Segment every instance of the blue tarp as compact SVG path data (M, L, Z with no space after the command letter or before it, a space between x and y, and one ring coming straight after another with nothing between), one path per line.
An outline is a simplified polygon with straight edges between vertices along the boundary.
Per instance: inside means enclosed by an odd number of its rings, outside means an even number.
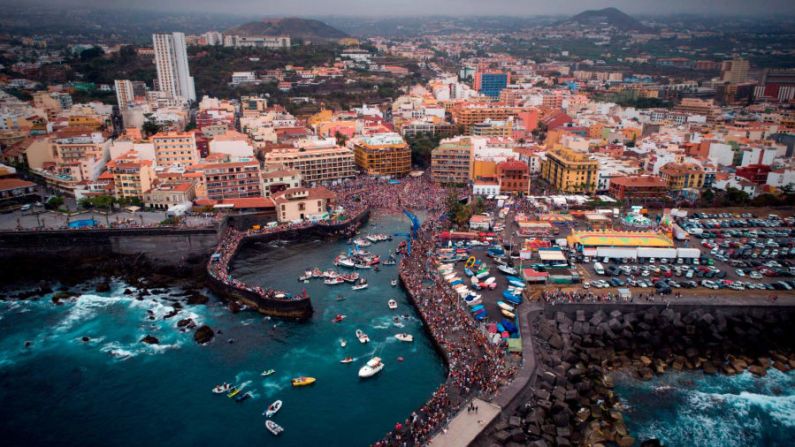
M79 228L92 227L97 225L97 221L92 218L93 219L83 219L81 220L71 221L68 225L69 228Z

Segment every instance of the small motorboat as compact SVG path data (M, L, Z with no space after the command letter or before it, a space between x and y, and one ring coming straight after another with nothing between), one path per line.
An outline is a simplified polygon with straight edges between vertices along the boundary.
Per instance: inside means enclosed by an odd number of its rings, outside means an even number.
M501 307L500 311L504 316L510 318L514 318L515 316L515 314L514 313L502 308Z
M388 305L389 309L393 310L397 309L398 306L396 301L394 299L390 299L388 302Z
M262 376L266 377L271 375L275 373L275 370L273 369L269 369L262 372L261 375Z
M371 265L360 263L356 263L354 266L354 268L359 269L371 269L372 267Z
M336 301L342 301L346 299L342 296L342 295L338 295L336 298Z
M243 394L236 397L235 400L235 401L239 403L244 401L254 396L252 394L251 392L247 392Z
M390 283L392 287L396 287L398 285L398 281L396 278L394 281L393 279Z
M410 334L404 333L400 333L395 335L395 338L400 341L407 342L413 342L413 336Z
M360 290L364 289L368 287L368 283L367 282L364 278L360 278L356 284L352 286L352 290L357 291L355 290Z
M239 387L235 386L231 388L231 390L227 395L228 398L234 398L236 395L242 391L242 387Z
M360 343L364 344L369 342L370 341L368 335L358 328L355 332L356 336L360 342Z
M277 436L281 434L284 430L283 428L271 420L266 420L265 423L266 428L274 435Z
M342 314L337 314L331 321L334 323L339 323L343 321L346 317L346 315Z
M353 358L351 357L345 357L344 359L340 360L340 363L345 364L349 364L353 362Z
M280 410L283 404L282 400L277 400L271 404L263 413L266 417L270 418Z
M499 264L498 263L497 268L500 272L507 274L505 275L515 275L518 273L516 269L508 266L504 264Z
M293 387L302 387L311 385L315 383L316 382L316 378L310 377L305 377L301 376L303 377L299 377L291 379L291 383Z
M500 308L506 310L510 312L513 312L515 308L513 305L506 303L502 301L498 301L497 304Z
M228 393L232 390L232 385L228 383L222 383L224 384L216 385L211 391L215 394L221 394Z
M323 284L330 285L336 285L341 284L345 282L345 280L339 277L335 277L333 278L325 279Z
M345 339L341 339L340 341L340 345L343 349L344 348L347 346L347 341Z
M375 375L382 370L385 366L380 357L373 357L359 370L358 374L360 378L367 378L371 377Z

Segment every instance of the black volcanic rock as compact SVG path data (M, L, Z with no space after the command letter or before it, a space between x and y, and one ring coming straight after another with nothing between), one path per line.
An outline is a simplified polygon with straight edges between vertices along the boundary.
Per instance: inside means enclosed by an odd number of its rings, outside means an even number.
M149 344L159 344L159 339L155 337L150 335L147 335L141 339L141 342Z
M212 340L215 334L213 330L207 325L202 325L204 326L199 327L194 334L194 339L197 343L201 344L205 344Z

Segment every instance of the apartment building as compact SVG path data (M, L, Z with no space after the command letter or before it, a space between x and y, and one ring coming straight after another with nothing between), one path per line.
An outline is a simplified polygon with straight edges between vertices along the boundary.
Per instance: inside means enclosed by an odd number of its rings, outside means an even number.
M546 160L542 161L541 170L541 177L553 188L565 193L593 192L596 188L599 167L598 161L591 159L587 153L579 152L566 148L560 147L547 151Z
M291 222L305 220L317 220L326 218L328 214L328 210L333 206L336 195L331 191L322 187L316 188L293 188L282 191L273 195L272 199L276 207L277 217L280 222Z
M660 168L659 173L660 177L667 182L669 191L680 191L686 189L701 189L704 185L706 176L704 168L699 165L691 163L668 163Z
M504 194L528 194L530 189L530 179L529 168L527 164L516 159L512 159L501 162L497 164L497 175L501 193Z
M201 173L200 182L196 189L205 193L207 198L214 200L221 200L233 198L239 198L262 197L261 183L259 162L255 161L247 162L228 162L208 164L200 164L191 166L186 169L186 173Z
M199 153L196 144L195 134L192 132L166 132L157 134L152 137L155 153L156 164L163 167L172 166L188 166L199 162Z
M109 161L106 166L107 170L113 177L113 189L115 198L136 198L143 199L146 193L152 189L152 183L155 178L151 160L140 159L137 153L133 152L129 152L116 159Z
M432 151L431 162L431 167L432 177L435 182L443 184L466 184L472 176L473 153L474 149L473 144L470 138L460 138L444 141L442 141L440 145Z
M609 195L618 200L626 200L633 203L662 199L666 196L668 189L668 185L666 181L660 177L656 176L639 176L630 176L616 177L612 178L609 187Z
M473 136L494 137L511 137L513 134L513 117L510 117L505 120L497 120L487 119L483 122L474 124L471 129L471 133Z
M535 128L537 121L537 112L534 108L515 107L511 107L489 104L467 103L453 106L450 111L455 124L463 127L464 134L471 135L473 126L489 119L496 121L504 121L511 117L517 117L522 120L525 128L530 131Z
M332 147L275 149L265 155L265 165L267 170L272 170L284 168L299 171L305 183L319 183L355 177L356 173L354 152L347 148L334 146Z
M175 32L170 34L153 34L154 57L157 71L159 90L164 91L174 97L182 97L192 102L196 100L194 80L190 74L184 33Z
M411 169L411 151L408 145L398 133L383 133L354 139L353 143L356 165L363 171L369 175L400 176L408 174Z
M277 170L267 171L261 173L263 195L266 197L271 197L272 195L287 189L298 188L301 186L302 178L300 171L293 169L275 169Z

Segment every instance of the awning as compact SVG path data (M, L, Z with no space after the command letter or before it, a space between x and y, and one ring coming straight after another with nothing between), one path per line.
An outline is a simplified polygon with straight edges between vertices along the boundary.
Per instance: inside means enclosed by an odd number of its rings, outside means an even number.
M561 261L565 262L566 258L562 251L556 250L546 250L540 249L538 252L539 256L542 261Z
M619 259L623 258L636 259L638 255L637 254L637 249L635 248L604 247L597 247L597 257L605 257L613 259Z

